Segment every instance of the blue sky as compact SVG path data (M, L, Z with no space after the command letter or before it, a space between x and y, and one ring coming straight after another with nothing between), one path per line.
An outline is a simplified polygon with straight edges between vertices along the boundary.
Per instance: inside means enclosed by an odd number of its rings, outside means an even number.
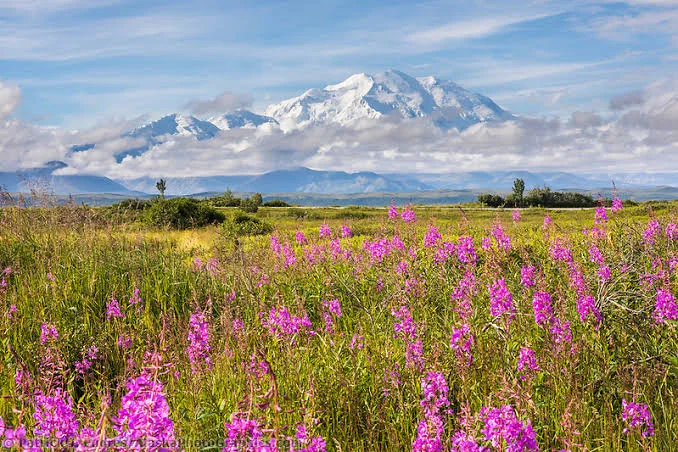
M21 88L21 101L13 116L33 124L83 128L114 119L131 119L145 114L152 118L184 108L188 103L212 98L225 91L249 95L254 99L253 109L260 112L267 104L300 94L307 89L341 81L356 72L378 72L393 67L415 76L436 75L492 97L500 105L519 114L566 118L575 111L595 111L605 116L609 99L659 80L676 78L678 67L678 2L669 0L616 2L569 1L418 1L396 2L358 1L259 1L255 2L83 0L0 0L0 81Z

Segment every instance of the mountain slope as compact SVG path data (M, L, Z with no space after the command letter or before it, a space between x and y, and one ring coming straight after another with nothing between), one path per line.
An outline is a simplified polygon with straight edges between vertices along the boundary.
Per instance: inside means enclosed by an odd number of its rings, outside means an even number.
M257 114L247 110L238 110L233 112L214 117L209 119L209 122L213 124L222 130L227 130L237 128L255 128L265 124L278 125L278 122L273 118Z
M444 129L455 128L461 130L480 122L506 121L515 118L512 114L502 109L487 97L469 91L450 81L438 80L434 77L414 78L400 71L391 70L372 75L362 73L353 75L339 84L327 86L323 89L312 89L297 97L269 106L266 110L266 115L274 118L285 128L290 129L314 124L330 122L347 125L358 119L368 118L373 119L389 115L396 115L403 118L429 117L439 126Z

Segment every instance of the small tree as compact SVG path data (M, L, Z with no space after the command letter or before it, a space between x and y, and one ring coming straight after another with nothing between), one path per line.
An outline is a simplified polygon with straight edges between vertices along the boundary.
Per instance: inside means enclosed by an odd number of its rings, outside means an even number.
M165 180L161 178L156 184L156 187L160 194L161 198L165 199L164 198L164 194L166 189L166 182Z
M252 200L258 207L262 205L263 203L263 199L261 194L259 193L255 193L251 198Z
M525 183L522 178L518 178L514 180L513 187L513 198L518 206L523 206L523 199L525 187Z

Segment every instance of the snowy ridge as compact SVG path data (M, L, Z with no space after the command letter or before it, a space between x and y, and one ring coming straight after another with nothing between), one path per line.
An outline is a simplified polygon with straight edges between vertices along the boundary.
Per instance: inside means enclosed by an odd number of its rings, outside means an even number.
M430 118L440 127L446 129L455 128L462 130L476 123L511 120L515 118L512 114L504 110L487 97L467 90L451 81L438 80L433 77L414 78L399 71L391 70L372 75L362 73L353 75L339 84L329 85L322 89L310 89L300 96L269 106L266 110L266 115L275 118L284 129L302 128L311 124L330 122L347 125L358 119L368 118L372 119L394 114L404 118Z

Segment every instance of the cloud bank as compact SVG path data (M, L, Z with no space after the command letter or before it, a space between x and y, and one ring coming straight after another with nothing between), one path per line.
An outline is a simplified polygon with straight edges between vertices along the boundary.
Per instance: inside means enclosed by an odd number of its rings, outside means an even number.
M467 171L507 169L568 171L586 174L612 172L659 172L678 171L678 82L668 79L611 100L609 110L602 112L575 112L566 120L522 117L515 121L477 124L461 132L439 130L427 119L404 120L392 117L357 121L350 126L318 125L287 132L274 127L226 130L209 140L198 141L189 136L169 136L138 157L130 156L117 163L114 156L122 151L145 145L144 140L123 136L133 122L117 122L82 131L68 131L38 127L13 119L0 120L0 159L8 170L39 166L50 160L62 160L70 166L64 172L72 174L96 174L118 179L130 179L146 176L158 177L205 176L236 174L254 174L278 169L305 166L318 170L373 171L380 173L445 173ZM16 108L21 92L3 85L0 95L0 109L6 116ZM72 145L97 142L94 149L74 151ZM220 104L220 96L209 103ZM211 106L198 106L208 112Z

